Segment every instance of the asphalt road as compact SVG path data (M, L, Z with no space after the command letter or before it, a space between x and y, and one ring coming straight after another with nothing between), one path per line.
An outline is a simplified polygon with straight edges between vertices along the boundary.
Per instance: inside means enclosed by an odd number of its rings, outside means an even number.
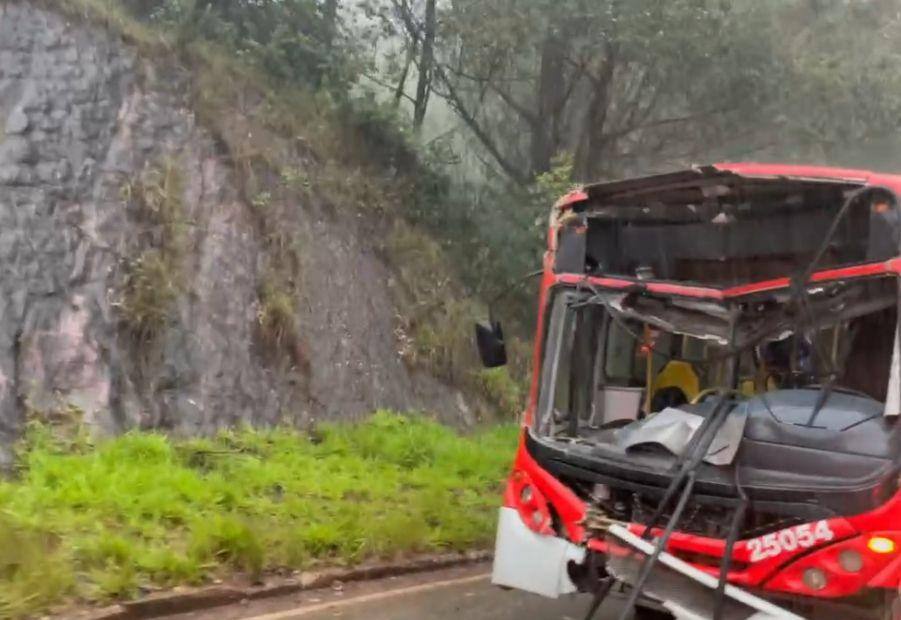
M294 596L178 616L177 620L459 620L582 620L590 602L587 596L568 596L555 601L519 592L502 590L491 585L488 579L488 564L462 569L453 569L420 575L355 584L339 585L329 590L313 591ZM617 618L620 600L607 601L595 619L610 620Z

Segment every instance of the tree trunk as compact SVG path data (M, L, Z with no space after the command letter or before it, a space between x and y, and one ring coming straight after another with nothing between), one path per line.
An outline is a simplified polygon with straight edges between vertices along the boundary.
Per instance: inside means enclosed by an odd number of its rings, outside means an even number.
M552 159L559 147L558 141L562 109L561 98L564 97L565 86L564 69L565 43L557 33L555 25L550 24L542 45L539 75L536 94L537 121L533 124L530 139L530 171L533 176L546 172L550 169Z
M418 81L414 104L413 126L416 131L420 130L424 121L430 95L434 61L434 45L436 33L436 0L426 0L425 16L422 34Z
M407 44L406 55L404 65L396 87L394 93L394 106L396 107L400 105L401 100L404 96L407 78L409 74L409 70L414 60L417 48L415 40L411 39Z
M329 53L333 50L335 44L335 40L337 36L337 28L338 0L324 0L322 7L323 28L324 38L323 42L325 50Z
M588 182L595 180L605 163L604 154L608 146L607 119L611 101L611 89L614 77L615 61L610 50L598 74L592 78L593 88L588 108L583 117L583 125L579 129L580 142L575 154L574 169L575 181Z

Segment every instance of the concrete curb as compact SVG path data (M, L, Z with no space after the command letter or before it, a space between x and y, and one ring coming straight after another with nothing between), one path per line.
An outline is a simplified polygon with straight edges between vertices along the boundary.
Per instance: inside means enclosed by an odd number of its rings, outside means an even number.
M190 588L180 588L173 591L149 595L142 599L131 601L69 617L81 620L143 620L228 605L244 601L272 598L331 586L337 582L345 583L425 572L487 561L494 557L491 551L484 550L471 552L419 556L402 562L362 564L354 567L325 569L321 571L303 572L297 577L287 578L269 578L266 583L257 586L219 585Z

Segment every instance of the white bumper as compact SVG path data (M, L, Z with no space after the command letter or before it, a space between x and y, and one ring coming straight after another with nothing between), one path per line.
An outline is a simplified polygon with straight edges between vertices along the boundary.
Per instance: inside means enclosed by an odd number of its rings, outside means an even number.
M540 535L529 529L514 508L500 508L492 577L492 583L534 593L555 599L562 594L575 592L576 588L569 578L566 568L569 560L583 562L586 550L560 538Z

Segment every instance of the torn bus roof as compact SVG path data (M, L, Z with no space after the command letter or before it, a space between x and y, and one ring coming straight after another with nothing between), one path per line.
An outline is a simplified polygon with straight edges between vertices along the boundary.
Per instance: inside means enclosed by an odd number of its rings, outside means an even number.
M901 176L832 168L754 164L720 164L631 180L591 185L568 195L558 203L571 205L565 216L551 219L550 250L554 252L554 273L630 278L645 282L666 282L728 288L787 277L819 251L817 271L883 263L897 258L901 244L901 220L895 188L901 189ZM837 213L843 213L840 223L833 223Z
M654 202L662 203L699 201L716 195L718 186L723 194L749 190L766 191L781 187L784 191L811 185L829 184L852 189L866 186L883 187L894 192L901 192L901 175L879 173L868 170L782 164L724 162L715 164L694 166L686 170L623 180L589 184L562 197L555 206L562 210L585 207L589 204L610 205L622 200L654 193Z

